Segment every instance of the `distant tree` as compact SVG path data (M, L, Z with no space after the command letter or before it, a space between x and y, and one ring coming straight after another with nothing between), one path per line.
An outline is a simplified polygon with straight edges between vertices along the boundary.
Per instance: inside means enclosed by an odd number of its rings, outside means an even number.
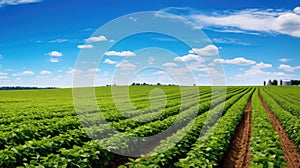
M280 81L280 86L284 85L283 84L283 81L281 79Z
M162 84L158 83L157 82L157 86L160 86Z
M134 81L131 85L131 86L135 86L136 84Z
M264 86L266 86L266 81L264 81Z
M300 84L300 80L291 80L291 85L299 85Z
M272 82L272 85L277 86L278 84L278 82L275 78Z
M270 86L272 85L272 81L270 80L268 80L267 85Z

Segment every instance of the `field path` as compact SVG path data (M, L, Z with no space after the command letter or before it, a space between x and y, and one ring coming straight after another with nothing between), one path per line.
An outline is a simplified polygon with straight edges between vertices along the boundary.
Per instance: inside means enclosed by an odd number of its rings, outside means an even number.
M289 139L288 135L285 131L281 125L279 121L276 117L270 110L263 99L263 98L259 92L260 101L261 100L265 109L268 113L275 131L276 131L281 138L280 143L281 141L282 148L284 152L284 160L288 163L288 167L295 168L299 168L300 166L300 153L298 149L292 140Z
M236 134L231 143L229 149L225 155L225 158L223 163L223 167L238 168L242 168L249 167L250 162L251 158L251 151L249 150L250 144L251 131L252 111L252 104L251 97L248 102L247 106L245 110L242 122L239 125L237 129Z

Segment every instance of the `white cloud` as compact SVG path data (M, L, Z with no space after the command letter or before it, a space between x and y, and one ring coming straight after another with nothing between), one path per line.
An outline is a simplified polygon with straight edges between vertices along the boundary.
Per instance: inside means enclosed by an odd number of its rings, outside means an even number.
M93 69L89 69L88 72L91 73L96 73L100 71L100 69L98 68L91 68Z
M300 69L300 66L297 66L293 67L289 65L281 64L279 67L279 69L281 69L287 72L294 72L296 70Z
M168 74L164 71L158 71L153 73L155 75L163 75Z
M30 75L34 75L34 72L32 71L23 71L22 73L14 74L11 75L14 76L23 76Z
M300 37L300 8L298 7L294 9L294 11L287 10L265 9L267 10L255 9L247 9L232 11L220 11L214 12L210 14L203 14L196 11L181 12L177 12L169 8L166 12L170 11L172 13L180 13L199 28L205 28L214 30L219 31L229 31L239 33L255 33L260 32L285 34L296 37Z
M34 75L34 72L32 71L25 71L20 74L22 75Z
M285 63L289 61L289 59L287 58L282 58L281 57L280 62L284 62Z
M270 68L273 66L270 64L266 64L262 62L259 63L254 65L248 70L244 71L244 73L243 74L239 74L235 76L235 79L240 80L258 79L262 79L264 80L272 78L282 77L286 76L286 74L282 72L267 72L262 70L265 69Z
M106 60L102 63L110 64L113 65L118 63L115 61L113 61L109 59L104 59Z
M117 67L123 70L133 70L137 67L133 64L128 62L130 61L126 60L120 63L116 64L116 68Z
M59 60L55 58L50 58L50 62L57 63L55 62L59 62Z
M51 40L48 42L53 43L59 43L68 42L70 40L64 39L54 39L56 40Z
M8 77L6 76L0 76L0 79L8 79Z
M51 52L50 51L47 55L55 57L59 57L63 56L62 52L54 51Z
M16 78L15 81L15 83L23 83L23 80L20 78Z
M148 60L148 64L150 64L150 65L154 64L155 60L155 58L153 57L149 57Z
M266 64L262 62L259 63L251 67L254 69L260 69L271 68L272 66L272 64Z
M181 57L176 57L175 56L174 61L182 62L195 61L201 61L200 57L196 55L193 54L189 54Z
M87 44L83 45L78 45L77 47L81 49L89 49L94 47L94 46L90 44Z
M248 60L242 57L236 57L238 58L230 59L225 59L227 60L221 59L216 59L212 62L215 63L220 63L227 64L242 65L251 65L256 64L256 62L252 60Z
M243 42L236 40L238 39L230 38L214 38L211 40L215 43L228 44L233 44L245 46L249 46L251 44Z
M103 41L107 41L107 38L106 37L101 35L102 36L97 36L91 37L87 39L86 38L86 42L90 43Z
M167 62L168 63L163 64L163 66L168 67L172 67L179 66L175 63Z
M106 56L119 56L123 57L130 56L134 56L137 55L133 52L129 51L120 51L122 52L114 51L108 51L104 53Z
M42 75L48 75L52 74L52 72L45 70L44 70L39 73Z
M296 14L300 14L300 7L296 7L294 10L294 11Z
M3 75L8 75L8 74L4 72L0 72L1 77Z
M16 5L23 4L34 3L41 2L41 0L1 0L0 3L0 7L7 5Z
M219 49L214 45L208 45L203 48L194 48L188 52L191 54L197 54L203 56L214 56L219 54Z
M79 69L73 69L75 68L71 69L65 72L68 74L70 74L74 75L76 73L81 73L83 71Z

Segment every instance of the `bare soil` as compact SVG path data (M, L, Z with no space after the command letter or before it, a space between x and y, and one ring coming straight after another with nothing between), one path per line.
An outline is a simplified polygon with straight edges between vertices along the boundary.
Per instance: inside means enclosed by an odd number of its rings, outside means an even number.
M236 131L235 137L232 140L229 149L225 155L225 156L222 167L235 168L242 168L249 167L249 166L251 159L251 152L249 149L250 145L251 131L252 111L252 103L251 98L250 98L244 113L243 118Z
M276 117L270 110L263 99L263 97L259 94L260 99L262 102L265 109L268 113L275 131L276 131L281 138L280 143L281 141L282 148L284 152L284 159L288 164L287 168L288 167L291 168L299 168L300 166L300 153L298 149L294 143L288 136L288 135L285 131L281 125L279 121Z

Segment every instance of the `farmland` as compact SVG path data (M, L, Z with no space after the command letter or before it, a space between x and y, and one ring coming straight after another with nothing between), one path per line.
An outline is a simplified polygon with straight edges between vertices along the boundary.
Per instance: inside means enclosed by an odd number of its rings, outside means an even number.
M122 98L128 96L131 102L122 102L122 112L116 104L110 87L95 87L95 98L100 110L88 109L80 111L75 110L71 89L32 90L12 91L0 91L0 167L102 167L235 167L300 167L300 105L300 87L249 87L233 86L225 88L197 87L159 86L130 86L128 95L117 95ZM153 95L153 99L149 99L149 95L154 89L165 94ZM154 136L163 132L162 136L146 141L146 137ZM119 153L134 153L140 155L127 157ZM127 137L142 137L139 139L131 141ZM199 95L194 93L195 88L199 91ZM153 107L153 102L160 105ZM182 89L186 91L182 96Z

